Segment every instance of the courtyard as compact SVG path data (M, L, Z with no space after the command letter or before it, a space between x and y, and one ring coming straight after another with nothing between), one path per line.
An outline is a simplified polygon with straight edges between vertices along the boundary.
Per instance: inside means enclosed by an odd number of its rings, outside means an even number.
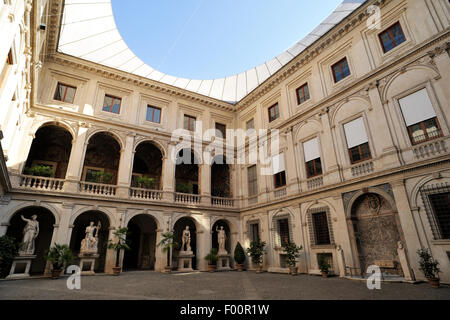
M283 274L264 273L260 274L251 271L243 272L190 273L170 274L142 271L122 273L119 277L105 275L81 276L81 290L69 290L66 285L67 277L54 280L46 278L8 281L0 281L0 300L155 300L446 300L450 299L450 286L443 285L438 289L433 289L426 283L413 284L381 282L381 290L368 290L365 282L343 279L333 277L325 279L318 276L306 275L290 276Z

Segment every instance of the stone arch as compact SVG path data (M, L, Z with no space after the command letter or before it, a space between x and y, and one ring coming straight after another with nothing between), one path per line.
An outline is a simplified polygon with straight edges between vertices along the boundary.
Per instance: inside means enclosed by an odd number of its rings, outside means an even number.
M321 122L315 119L308 119L310 120L301 123L296 129L294 133L295 138L294 142L297 142L307 137L302 137L303 135L302 131L306 128L311 125L313 125L312 129L307 131L315 132L313 133L305 136L309 136L315 133L319 136L320 136L323 130L323 127Z
M60 220L60 216L57 209L52 205L47 203L40 203L35 202L33 203L29 202L25 202L18 205L9 210L7 214L3 216L3 223L8 224L9 224L11 219L14 215L17 212L28 207L42 207L46 209L52 213L55 220L55 225L59 226Z
M102 129L104 128L98 128L88 132L86 139L86 145L88 145L93 137L98 134L103 133L110 136L119 144L120 148L120 150L124 150L125 144L121 136L116 132L112 130Z
M366 189L368 190L360 190L356 192L353 195L349 201L346 210L345 214L347 218L351 218L351 210L356 200L363 195L369 193L373 193L377 194L382 197L387 201L388 201L391 207L395 212L396 213L397 211L395 201L393 197L385 191L378 188L370 187Z
M125 226L135 217L139 215L145 215L150 217L154 219L158 230L161 229L162 224L159 217L155 214L150 212L136 210L134 213L127 215L125 221L124 219L124 224Z
M35 135L37 131L43 127L47 126L52 125L64 128L65 129L69 132L72 137L73 141L75 139L76 135L76 131L74 127L68 122L64 120L54 120L47 119L43 120L34 122L30 131L33 135Z
M188 214L182 214L173 220L173 230L175 237L175 241L181 245L182 245L182 239L183 229L184 231L187 225L189 228L191 239L191 244L190 242L191 250L195 256L192 259L192 267L194 270L199 267L199 262L203 257L198 256L201 251L199 248L200 241L199 234L204 231L200 229L200 223L192 216ZM179 253L182 249L181 247L177 250L173 250L172 259L172 265L178 265L178 259Z
M168 155L166 147L159 141L158 140L146 137L144 137L137 139L134 144L133 151L134 152L136 152L136 150L141 144L145 143L149 143L153 144L156 148L158 148L164 158L166 158Z
M100 208L93 206L85 206L72 213L72 214L69 221L69 226L73 226L74 223L77 218L84 213L91 211L96 211L100 212L104 214L108 217L109 221L109 225L112 227L118 225L115 218L113 213L108 210L104 208Z
M444 178L450 178L450 173L445 172L441 172L442 173L439 173L440 177L436 177L435 175L427 175L419 180L414 186L411 191L410 196L411 208L415 208L419 206L420 201L418 201L420 193L421 188L434 180L436 180Z
M338 103L335 107L331 109L330 120L331 124L335 126L339 124L339 119L338 114L339 116L342 110L347 109L343 107L347 105L351 106L348 111L348 115L343 117L344 118L352 117L350 116L356 114L363 112L370 107L370 101L362 97L358 96L353 96Z

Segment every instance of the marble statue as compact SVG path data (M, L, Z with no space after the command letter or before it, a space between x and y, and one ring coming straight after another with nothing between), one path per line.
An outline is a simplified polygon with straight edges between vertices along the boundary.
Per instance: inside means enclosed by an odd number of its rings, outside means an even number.
M22 256L26 256L33 255L35 250L35 240L37 237L39 233L39 223L37 220L37 215L32 215L31 219L27 219L22 216L21 217L23 221L28 222L27 223L23 231L24 236L23 239L21 247L19 251L19 255Z
M225 248L226 237L226 233L222 225L219 230L218 226L217 225L216 228L216 232L218 232L218 240L219 250L219 254L227 254L227 252Z
M97 254L98 250L98 234L101 227L101 225L99 221L97 226L94 226L94 222L91 221L89 226L87 228L86 226L85 235L86 235L84 239L83 239L81 243L80 254L86 254L88 255L93 254Z
M181 250L182 252L187 251L191 251L191 247L190 245L191 241L191 237L189 229L189 225L188 227L187 225L185 230L183 230L182 237L182 245ZM186 246L186 251L185 248L185 244Z

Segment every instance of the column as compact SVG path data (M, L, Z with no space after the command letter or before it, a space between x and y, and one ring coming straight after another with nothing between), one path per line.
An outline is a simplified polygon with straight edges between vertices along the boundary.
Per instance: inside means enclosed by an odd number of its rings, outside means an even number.
M297 194L301 191L299 184L299 174L297 168L297 162L298 160L296 156L295 151L293 137L293 129L291 126L286 134L287 151L286 149L285 154L285 158L286 174L288 189L286 194L291 195Z
M420 275L421 273L419 269L418 257L416 253L421 247L419 236L415 222L410 208L406 190L403 179L398 181L395 181L391 184L394 195L395 201L402 230L406 242L405 247L408 259L409 259L411 268L412 268L415 275Z
M207 205L210 206L211 204L211 165L207 163L203 162L200 166L199 164L200 170L200 186L201 202L203 205Z
M450 83L450 59L446 49L445 48L446 44L443 44L442 47L436 49L433 53L433 61L434 61L442 79L436 82L437 88L446 99L446 102L443 102L443 105L447 105L450 101L450 93L448 89L448 83ZM443 111L447 110L443 106ZM449 117L449 115L447 112L446 116Z
M124 148L122 148L120 158L118 173L117 187L117 196L121 198L129 198L129 190L131 182L133 159L134 152L133 151L134 146L134 142L136 134L132 133L127 135Z
M212 215L207 217L203 217L203 221L201 230L197 230L197 239L201 241L197 241L197 249L196 258L198 263L197 268L202 271L207 271L208 262L203 258L210 252L212 245L212 222L214 218Z
M65 244L70 245L71 229L69 233L70 225L70 220L74 205L73 203L62 203L62 207L60 221L57 235L56 236L56 243L61 244Z
M175 159L176 161L175 148L175 143L169 143L168 148L168 154L166 154L163 160L163 172L162 176L163 182L163 199L168 202L174 202L173 193L175 190L175 174L176 166ZM172 154L174 158L173 160Z
M85 150L88 142L87 140L87 133L88 129L87 126L80 126L77 131L77 135L72 142L72 147L66 174L66 181L64 187L64 191L70 193L78 193L78 183L81 178L81 172L84 166L84 162Z
M328 111L322 111L321 114L322 125L323 131L320 138L320 142L322 158L321 159L323 168L325 168L324 173L324 184L333 184L341 182L342 178L340 174L340 168L337 161L336 152L332 136Z

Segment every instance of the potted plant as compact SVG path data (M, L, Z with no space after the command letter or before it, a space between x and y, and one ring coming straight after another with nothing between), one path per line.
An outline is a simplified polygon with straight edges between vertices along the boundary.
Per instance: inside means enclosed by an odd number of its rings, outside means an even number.
M58 279L65 266L73 261L74 257L68 245L55 244L48 252L46 256L46 260L52 264L52 279Z
M173 232L162 233L162 239L158 244L158 246L162 246L162 248L163 252L167 252L167 266L163 267L166 273L170 273L171 269L170 256L170 249L173 248L178 248L179 244L173 240L175 236Z
M327 278L328 276L329 270L331 267L324 255L319 255L318 262L319 268L323 278Z
M441 272L439 268L439 262L433 258L431 254L428 249L419 249L417 252L420 259L419 263L420 267L419 270L421 270L431 286L435 288L439 288L440 284L439 273Z
M263 255L266 253L264 249L266 245L266 242L262 241L252 241L249 248L247 248L247 252L250 256L253 264L257 266L256 274L257 273L261 273L262 269Z
M218 259L218 251L216 248L212 248L209 254L205 256L205 258L204 259L208 261L208 270L209 272L213 272L215 271Z
M118 229L114 231L114 235L117 239L116 243L111 240L109 241L108 248L116 251L116 260L115 267L113 267L113 275L117 276L119 275L121 271L120 260L120 254L121 250L130 250L130 248L126 242L126 237L128 233L128 228L124 227Z
M40 165L36 165L30 168L25 168L24 172L27 174L35 176L46 177L53 177L54 173L53 174L53 169L49 166Z
M236 263L236 267L239 272L243 271L245 259L245 252L240 243L238 241L234 251L234 259Z
M0 239L0 278L4 278L9 274L11 266L15 257L16 257L18 253L19 245L15 241L15 239L7 236L2 236Z
M298 268L296 265L296 260L300 255L300 251L302 250L302 246L298 247L295 243L289 242L287 242L282 244L282 246L287 256L287 262L289 266L289 274L294 275L294 276L298 274Z
M152 189L154 188L155 179L150 177L146 177L145 176L141 177L138 177L137 181L138 185L139 188Z
M93 171L91 174L92 177L95 182L95 183L110 184L113 174L111 173L106 172L103 170L99 170L101 171Z
M193 192L193 185L190 183L178 183L176 186L176 192L190 194L194 193Z

